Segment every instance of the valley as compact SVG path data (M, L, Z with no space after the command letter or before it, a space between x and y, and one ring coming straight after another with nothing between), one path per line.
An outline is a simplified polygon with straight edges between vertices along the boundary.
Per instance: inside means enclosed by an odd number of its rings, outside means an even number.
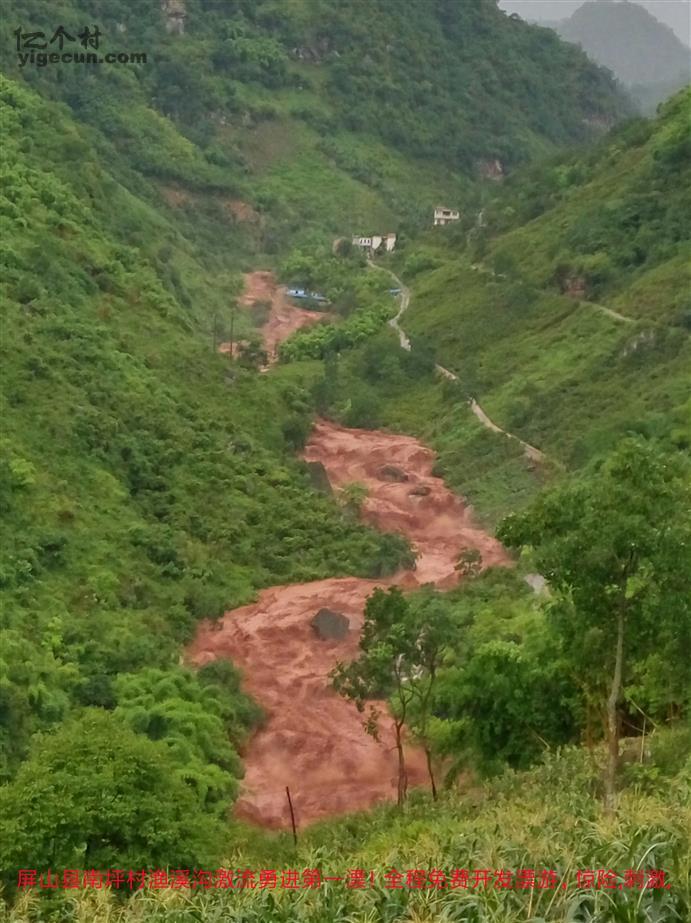
M379 586L398 586L411 590L427 585L446 590L459 583L458 557L464 552L477 552L482 567L510 566L512 560L498 542L475 522L466 504L433 475L434 453L412 437L380 431L347 428L326 420L317 420L303 452L304 460L323 469L336 499L354 485L364 493L358 513L362 520L381 531L399 533L410 541L416 563L384 580L340 578L263 589L255 603L227 612L215 621L202 621L186 657L197 668L224 656L242 670L243 688L265 711L265 721L242 752L246 772L234 811L238 817L268 828L288 828L291 821L285 790L289 787L298 826L368 808L396 798L396 762L394 738L385 700L376 704L381 713L377 738L365 732L362 715L331 688L329 674L338 662L356 657L366 599ZM278 345L298 329L327 318L328 314L297 308L270 271L247 273L240 306L251 309L258 301L271 306L261 330L265 352L275 363ZM348 619L346 636L338 640L321 638L311 622L324 609ZM427 783L427 769L422 751L408 742L408 776L411 787ZM397 333L403 350L411 348L399 323L410 301L410 290L392 276L401 289L400 309L390 324ZM485 417L488 428L499 430Z
M0 49L0 121L3 131L0 201L0 917L4 923L559 923L687 923L691 913L691 240L691 95L660 79L631 94L583 49L506 11L498 0L60 0L4 0L12 34ZM639 22L647 48L663 33L632 1L584 5L583 17L623 24L611 51L632 53L625 24ZM105 61L95 68L69 54L89 44ZM43 34L48 52L28 61L25 47Z
M236 804L237 815L269 827L289 826L285 786L289 785L300 824L365 808L396 797L395 759L393 733L384 716L378 741L365 733L360 714L330 687L328 675L338 661L351 659L357 652L365 600L377 586L396 585L410 590L428 584L444 589L455 586L460 578L456 565L462 551L479 551L483 568L510 564L510 558L495 539L477 526L464 503L431 474L434 454L413 438L389 433L349 429L318 420L305 449L305 460L322 465L335 492L355 483L367 489L360 514L366 522L386 531L400 533L410 540L415 554L415 569L401 571L384 581L338 578L262 590L256 603L228 612L215 623L202 623L187 656L199 667L220 656L229 658L243 671L245 689L265 708L267 719L243 753L246 770L242 793ZM310 622L322 608L337 612L349 618L348 634L340 641L320 639ZM424 785L427 773L422 752L413 750L409 764L410 785Z

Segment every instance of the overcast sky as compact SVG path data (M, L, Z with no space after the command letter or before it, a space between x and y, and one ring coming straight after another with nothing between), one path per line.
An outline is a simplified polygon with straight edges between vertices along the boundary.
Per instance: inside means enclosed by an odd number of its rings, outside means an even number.
M523 19L534 20L557 20L567 18L583 4L583 0L499 0L499 6L508 12L517 12ZM637 0L638 4L644 7L661 22L671 27L686 45L691 45L691 0Z

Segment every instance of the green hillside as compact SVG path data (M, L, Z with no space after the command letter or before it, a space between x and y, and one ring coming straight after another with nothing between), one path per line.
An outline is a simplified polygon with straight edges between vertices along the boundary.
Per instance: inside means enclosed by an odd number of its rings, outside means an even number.
M395 567L405 549L402 541L357 527L313 489L293 454L309 428L310 398L301 388L215 355L210 313L222 310L240 288L238 275L221 269L221 256L202 251L145 201L123 187L89 144L89 136L69 116L30 91L2 79L6 178L3 187L3 361L2 506L4 526L2 589L4 597L2 775L10 777L25 754L31 733L61 720L77 705L115 706L130 693L124 680L159 685L168 670L170 702L192 708L205 687L176 666L180 644L189 638L196 620L249 600L258 586L348 572L370 573Z
M19 83L3 78L3 232L4 485L9 544L2 582L11 602L6 627L31 663L17 676L10 653L4 775L12 775L33 730L55 723L75 705L114 705L111 677L120 671L169 664L197 618L247 600L257 585L395 565L403 547L342 521L331 505L313 494L291 455L307 431L312 399L290 377L258 378L251 367L226 366L213 349L229 330L231 308L241 288L240 270L276 262L300 243L307 251L370 221L388 228L406 218L414 224L438 196L468 188L475 157L502 154L504 145L521 157L586 134L582 119L613 117L625 108L610 80L577 53L527 27L514 27L487 2L463 12L442 3L433 18L384 2L374 28L342 15L337 4L319 3L319 18L309 4L195 2L136 8L125 2L30 2L4 7L23 35L43 29L47 43L60 23L75 51L85 23L99 25L101 54L115 46L148 53L148 63L120 67L19 65L15 48L3 45L3 66ZM458 109L460 67L475 73L484 35L519 57L526 72L525 102L547 66L563 74L564 92L537 124L535 106L520 109L515 83L496 97L498 127L512 109L501 136L483 136L464 152L444 145L428 165L440 118L427 109L426 135L403 140L387 131L387 93L358 119L355 55L384 56L397 112L410 121L422 83L448 111ZM498 53L478 75L454 130L458 138L481 119L480 83L508 79L509 63ZM286 505L285 531L302 550L293 557L278 549L262 510ZM38 631L53 625L54 649L35 648L25 639L27 617ZM431 67L418 38L422 28L430 48L444 47L444 65ZM241 311L235 335L252 336L251 322ZM176 9L184 15L182 34L167 31ZM565 117L565 99L584 118ZM46 691L37 697L27 691L34 680ZM390 35L398 35L396 55L387 51ZM468 58L452 52L466 43Z
M446 792L435 805L425 798L414 799L403 814L391 806L309 830L295 849L289 836L274 836L269 841L245 830L236 830L223 867L245 871L247 887L188 890L145 890L134 894L126 906L106 891L75 891L53 899L57 919L62 904L63 919L102 919L118 923L185 923L229 919L243 923L439 923L514 923L518 920L596 923L663 920L667 923L683 923L688 917L689 861L686 846L689 817L688 792L682 777L673 775L688 740L656 749L656 763L661 764L658 792L648 780L626 794L618 820L602 819L594 793L595 773L581 751L569 750L529 773L512 773L501 779L475 788L462 798ZM523 881L545 881L540 890L475 885L472 871L463 887L463 869L491 872L523 870ZM638 889L642 868L664 868L676 889ZM631 870L621 888L592 887L598 870L610 867ZM41 919L38 900L24 896L8 919L12 923ZM291 889L280 886L297 870L299 882L315 879L313 870L334 879L313 887ZM422 871L435 883L409 888L408 880L420 882ZM271 871L276 873L277 887L270 887Z
M169 202L218 210L218 194L246 201L263 219L248 229L254 251L275 252L313 231L343 234L374 226L390 229L403 219L416 222L440 198L454 200L486 161L501 160L507 167L563 144L588 138L625 113L627 105L608 74L548 32L507 19L491 0L460 5L452 0L423 7L412 0L353 0L346 9L332 0L293 0L289 3L203 0L137 5L118 0L33 0L29 3L8 0L4 16L26 31L45 30L47 43L60 23L75 40L64 47L83 52L76 39L86 24L97 23L102 34L99 52L145 53L148 61L120 66L20 66L14 45L2 46L2 67L10 77L27 81L45 95L69 104L79 121L96 129L117 175L140 189L143 174ZM202 193L213 193L213 202L199 202ZM180 184L187 196L174 196Z
M688 918L691 883L684 833L689 820L689 567L689 188L688 95L670 100L656 123L630 122L595 143L629 108L610 75L552 34L503 15L493 0L161 0L6 0L2 12L12 34L1 53L0 329L0 514L0 916L13 922L202 920L424 923L428 921L638 923ZM433 673L434 692L410 711L408 728L435 763L442 792L300 832L300 844L232 821L246 741L264 718L227 660L188 670L181 655L200 621L255 599L260 588L344 575L381 577L415 561L406 539L358 523L358 489L342 504L297 457L319 413L356 425L418 434L439 452L438 469L489 525L518 510L500 529L518 564L478 574L479 561L458 558L464 582L450 593L380 594L367 613L392 631L373 652L375 661L405 642L409 659L444 627L434 665L404 670L407 683ZM560 886L544 891L337 890L142 893L17 891L19 868L319 868L324 872L421 867L553 868ZM278 365L263 374L256 313L235 310L244 273L259 268L328 293L335 319L288 340ZM102 31L100 52L146 53L147 62L117 66L20 61L13 41L41 29L49 39L61 24L74 51L84 26ZM601 808L613 635L627 611L626 657L616 707L627 749L616 777L620 812ZM673 887L593 892L573 881L577 869L667 870ZM398 231L398 248L379 272L332 239L379 229ZM402 321L414 348L404 353L386 324L396 310L390 270L412 288L412 303ZM545 462L527 461L519 443L482 427L466 406L471 393L500 426L545 451ZM463 208L459 225L431 230L430 209L440 200ZM400 708L385 665L369 692ZM249 345L237 359L217 352L231 327ZM553 595L534 593L524 578L535 571L548 576ZM501 184L483 178L498 160L506 178ZM439 379L435 361L456 373L458 382Z
M459 376L456 390L448 383L391 388L378 422L409 427L436 441L446 471L490 518L528 497L552 469L577 469L610 448L625 434L632 432L660 437L686 451L691 440L691 348L689 344L691 272L688 123L690 94L682 93L668 103L655 123L633 122L588 154L539 164L515 175L501 188L481 188L457 226L436 229L398 258L403 278L412 285L412 302L403 324L419 348L433 347L438 361ZM498 425L546 452L549 464L529 475L518 447L483 430L461 402L471 393Z

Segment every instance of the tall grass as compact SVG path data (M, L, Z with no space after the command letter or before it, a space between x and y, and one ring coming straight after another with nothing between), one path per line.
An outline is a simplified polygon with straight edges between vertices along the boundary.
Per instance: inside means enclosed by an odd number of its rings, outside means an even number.
M687 923L691 913L691 776L688 766L668 776L663 770L654 784L638 785L622 791L617 816L609 819L600 809L598 758L576 748L549 755L540 766L526 773L508 772L495 780L461 791L446 791L436 804L424 793L415 793L403 812L389 806L303 831L296 850L286 834L266 834L237 826L226 866L230 868L271 868L280 869L319 869L324 876L345 876L349 869L375 870L375 883L359 891L342 882L327 882L318 889L272 890L143 891L126 900L98 891L74 891L73 896L21 894L6 917L8 923L51 921L130 923L325 923L568 923ZM440 869L553 870L558 878L556 888L504 889L492 886L466 889L388 889L383 876L389 869ZM638 889L623 885L625 870L664 869L670 889ZM609 890L577 885L578 870L614 870L619 886Z

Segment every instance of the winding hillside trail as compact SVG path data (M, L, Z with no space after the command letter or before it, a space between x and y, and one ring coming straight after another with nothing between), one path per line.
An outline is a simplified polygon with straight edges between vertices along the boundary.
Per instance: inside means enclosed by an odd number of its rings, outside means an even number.
M605 314L616 321L631 324L636 323L635 319L631 317L623 315L604 305L590 301L584 300L579 302L581 306L585 306Z
M598 311L619 322L630 324L637 323L634 318L624 315L604 305L585 299L579 299L578 305L587 309ZM470 268L474 271L482 273L487 275L494 279L507 279L506 275L502 273L498 273L489 267L482 264L472 264ZM471 235L474 229L470 230L467 235Z
M350 429L322 420L317 422L304 454L306 461L322 463L334 490L356 481L369 488L362 512L363 519L377 528L407 535L417 554L416 567L376 581L347 576L262 590L256 602L226 613L219 621L201 623L187 656L195 666L228 656L243 672L243 687L265 708L267 720L243 753L246 771L236 815L267 827L280 828L290 825L284 787L289 785L299 825L368 807L396 797L397 764L391 720L382 702L379 742L365 733L357 708L331 689L328 675L337 662L356 657L366 598L377 586L415 587L429 582L442 589L457 584L456 560L464 549L478 549L484 567L511 563L500 543L477 526L463 501L432 474L435 454L414 438L377 431ZM313 629L310 621L323 607L346 615L350 625L344 640L322 640ZM408 747L410 785L427 784L424 755L414 747Z
M475 399L471 397L467 402L469 407L478 420L487 428L518 442L522 446L525 456L535 462L542 462L546 460L546 456L542 451L526 442L519 437L499 427L489 416ZM410 340L401 326L400 322L410 303L410 291L390 269L384 269L401 289L398 313L388 323L398 335L400 347L409 352L411 348ZM435 368L444 378L454 381L458 381L458 376L443 366L436 364ZM369 259L368 263L371 267L377 266Z
M244 291L238 303L242 307L249 308L258 303L263 302L270 305L270 311L267 319L261 328L261 335L267 355L269 367L278 360L278 346L299 328L314 324L328 317L328 313L300 308L292 303L286 293L285 287L278 285L273 273L269 271L255 271L244 275ZM228 353L231 348L231 343L221 343L218 351Z

